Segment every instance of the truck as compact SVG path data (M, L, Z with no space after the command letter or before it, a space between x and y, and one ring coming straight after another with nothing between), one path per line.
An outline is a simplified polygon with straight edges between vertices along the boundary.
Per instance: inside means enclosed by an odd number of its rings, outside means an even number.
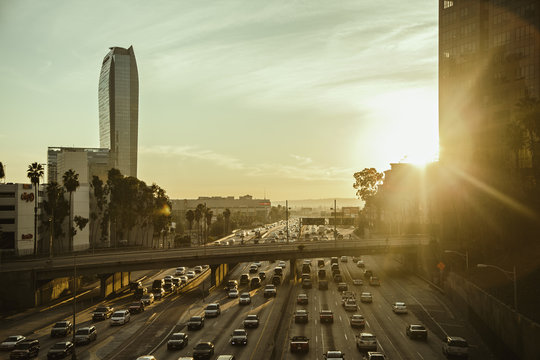
M305 336L293 336L290 341L290 349L291 353L301 352L304 353L308 353L309 351L309 339Z

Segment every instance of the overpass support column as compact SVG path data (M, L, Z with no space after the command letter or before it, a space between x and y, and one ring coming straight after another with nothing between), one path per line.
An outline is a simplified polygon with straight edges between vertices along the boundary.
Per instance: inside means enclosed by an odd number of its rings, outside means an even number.
M120 292L123 288L129 285L130 277L130 272L117 272L119 273L99 274L98 276L100 279L100 294L102 298L104 298L114 293Z
M295 282L297 281L296 261L296 260L297 259L290 259L290 280L291 280Z
M218 265L212 265L210 266L211 272L210 278L211 282L211 286L219 286L223 281L228 272L228 268L229 268L228 264L220 264Z

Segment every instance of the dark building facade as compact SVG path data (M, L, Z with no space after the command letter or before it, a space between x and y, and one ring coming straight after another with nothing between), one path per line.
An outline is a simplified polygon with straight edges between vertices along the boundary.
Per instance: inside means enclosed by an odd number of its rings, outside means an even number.
M111 47L109 52L104 58L100 74L98 95L99 99L99 117L100 147L110 149L113 166L121 171L123 175L137 177L138 117L139 95L138 72L133 47L126 49L119 47Z

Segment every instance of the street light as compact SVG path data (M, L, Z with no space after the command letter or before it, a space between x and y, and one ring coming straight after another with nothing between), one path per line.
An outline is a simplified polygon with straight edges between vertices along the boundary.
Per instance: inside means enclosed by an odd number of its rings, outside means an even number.
M468 251L465 251L465 253L457 252L459 251L449 250L444 250L444 253L451 253L456 254L460 256L465 258L467 274L469 271L469 260Z
M513 286L514 304L514 308L516 312L518 311L517 302L517 287L516 272L516 268L514 264L513 268L513 271L511 271L505 270L499 267L494 265L484 264L477 264L478 269L479 268L494 268L504 273L507 278L513 281Z

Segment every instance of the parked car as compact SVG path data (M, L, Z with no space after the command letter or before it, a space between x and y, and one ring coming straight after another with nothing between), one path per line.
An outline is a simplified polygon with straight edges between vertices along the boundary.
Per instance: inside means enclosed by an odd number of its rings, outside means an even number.
M245 329L235 329L231 335L230 344L233 345L247 345L248 339L247 333Z
M427 339L428 333L427 335L427 330L423 325L415 324L411 324L406 327L406 331L405 332L408 337L412 339L421 339L426 341Z
M173 333L169 339L167 343L167 349L170 350L178 349L182 349L187 346L188 342L188 334L178 332L180 333Z
M205 320L203 316L192 316L189 320L187 324L188 331L189 330L202 329L204 326L204 320Z
M244 329L245 328L257 328L259 325L259 319L258 315L254 314L249 314L251 315L247 315L243 322Z
M113 313L110 319L111 326L116 325L123 325L129 322L130 320L130 314L129 310L118 310Z
M147 306L153 303L154 301L154 294L152 293L147 293L142 297L140 301L146 306Z
M468 343L464 338L452 336L447 336L443 343L442 350L443 354L447 356L447 357L451 356L468 357Z
M67 321L60 321L55 323L52 328L50 333L51 337L63 337L69 335L73 330L73 326L71 322L72 321L65 320Z
M25 336L21 335L15 335L13 336L8 336L0 345L0 350L10 350L14 349L17 344L25 340L26 338Z
M376 351L377 349L377 341L375 335L374 335L370 333L360 333L356 338L356 343L358 350L362 351L371 350Z
M203 269L203 267L199 265L197 266L195 266L194 269L195 273L200 274L198 273L202 273Z
M214 344L210 342L199 342L193 349L193 357L195 360L198 359L210 359L213 354L214 356Z
M373 276L373 272L370 270L365 270L364 273L364 279L368 279L368 280Z
M297 352L308 353L309 351L309 339L305 336L294 336L291 338L290 345L290 351L293 353Z
M33 357L37 357L39 353L40 347L39 340L35 339L25 339L17 344L11 353L9 358L10 360L29 359Z
M91 325L92 326L83 327L76 330L75 335L75 345L83 344L87 344L97 339L97 331L95 326Z
M67 341L65 342L59 342L53 345L50 349L47 354L47 358L48 360L53 359L59 359L67 357L67 356L72 354L74 350L74 345L71 341Z
M140 313L144 311L145 309L144 303L141 301L137 302L134 302L129 305L128 309L131 314Z
M92 314L92 318L94 321L103 320L107 319L111 317L114 311L114 308L109 306L99 306L94 310Z

